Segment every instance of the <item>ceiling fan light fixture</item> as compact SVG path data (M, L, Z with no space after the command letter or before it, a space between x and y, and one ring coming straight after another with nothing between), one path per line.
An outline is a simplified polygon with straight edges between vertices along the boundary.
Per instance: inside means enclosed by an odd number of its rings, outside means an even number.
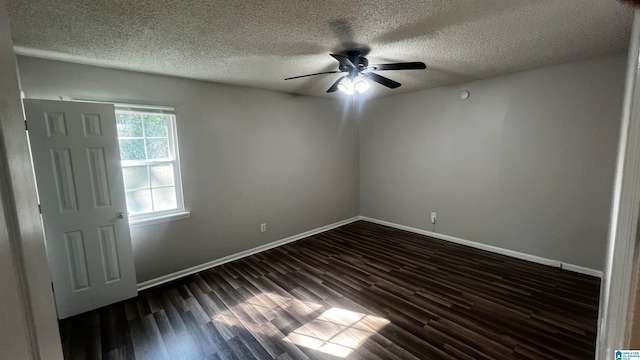
M354 93L354 85L350 78L346 77L338 84L338 90L339 90L346 94L351 95Z
M353 79L346 77L337 85L339 90L348 95L352 95L356 93L360 94L363 93L369 89L370 85L363 77L358 76Z
M363 78L359 76L353 80L353 89L358 93L363 93L369 89L370 88L370 84Z

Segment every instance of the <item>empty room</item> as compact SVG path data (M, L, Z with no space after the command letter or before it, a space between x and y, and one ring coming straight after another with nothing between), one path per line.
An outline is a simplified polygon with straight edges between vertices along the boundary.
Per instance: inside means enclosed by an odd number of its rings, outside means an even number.
M635 244L640 194L640 163L640 24L633 1L601 0L567 1L538 0L442 1L158 1L0 0L0 193L2 201L0 359L617 359L616 350L640 349L640 312L636 313L639 265Z

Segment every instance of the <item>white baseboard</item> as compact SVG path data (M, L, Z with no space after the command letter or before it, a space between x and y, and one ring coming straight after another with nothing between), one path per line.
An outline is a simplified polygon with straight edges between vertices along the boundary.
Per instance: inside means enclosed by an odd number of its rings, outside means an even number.
M263 245L221 258L198 265L137 284L138 291L140 291L178 279L205 270L261 252L293 242L301 239L327 231L362 219L361 215L327 225L292 236Z
M589 275L596 277L602 278L603 276L603 272L598 270L593 269L572 264L566 263L561 263L561 268L565 269L566 270Z
M563 269L596 277L602 278L603 274L601 271L580 266L561 262L561 261L549 259L541 257L506 249L459 238L407 226L368 217L361 216L361 219L369 222L378 224L427 236L456 243L491 252L516 258L550 266L559 267Z

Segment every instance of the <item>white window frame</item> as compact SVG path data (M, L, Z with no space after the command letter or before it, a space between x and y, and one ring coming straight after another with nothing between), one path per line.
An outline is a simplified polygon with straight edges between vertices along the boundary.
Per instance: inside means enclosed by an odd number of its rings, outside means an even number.
M135 214L129 215L129 224L133 227L158 223L189 217L190 213L185 211L180 161L177 131L177 120L174 108L168 107L125 104L121 104L115 103L115 114L123 113L159 114L171 115L167 117L167 132L170 160L121 160L121 168L136 166L141 166L169 164L173 164L174 176L174 184L176 196L176 209Z

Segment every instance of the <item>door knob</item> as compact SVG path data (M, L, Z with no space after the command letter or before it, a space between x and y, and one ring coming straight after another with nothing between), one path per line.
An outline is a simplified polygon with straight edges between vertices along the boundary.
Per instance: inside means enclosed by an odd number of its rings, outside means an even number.
M123 219L125 216L123 212L119 212L117 213L116 214L116 218L119 219Z

